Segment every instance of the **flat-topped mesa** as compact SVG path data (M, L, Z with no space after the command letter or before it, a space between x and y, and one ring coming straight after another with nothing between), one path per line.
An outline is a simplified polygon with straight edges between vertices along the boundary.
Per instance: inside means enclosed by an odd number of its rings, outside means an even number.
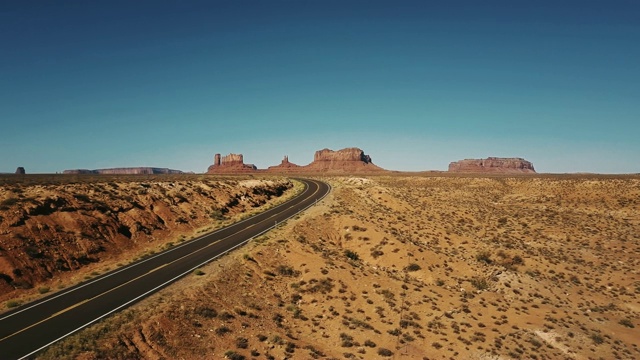
M370 156L365 154L360 148L347 148L336 151L325 149L317 151L315 153L313 162L304 168L314 171L328 171L351 172L359 172L382 171L385 170L373 164Z
M207 173L212 173L227 172L231 173L240 172L244 172L257 170L256 166L252 164L244 164L243 154L235 154L231 153L231 154L224 156L217 154L214 155L214 164L208 167Z
M184 172L179 170L175 170L166 168L144 167L128 167L126 168L117 168L97 169L93 170L85 169L80 169L64 170L62 174L124 174L128 175L151 174L183 174Z
M449 163L448 172L467 172L490 173L536 173L532 163L522 158L507 158L489 157L486 159L467 159Z
M301 168L302 167L298 165L290 162L289 163L288 156L285 155L282 161L279 165L273 166L268 167L268 171L289 171Z

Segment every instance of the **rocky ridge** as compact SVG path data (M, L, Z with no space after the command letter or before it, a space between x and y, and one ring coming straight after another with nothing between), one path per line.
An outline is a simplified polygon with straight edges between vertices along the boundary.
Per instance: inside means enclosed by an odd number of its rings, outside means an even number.
M522 158L507 158L489 157L485 159L467 159L449 163L448 172L465 172L488 173L536 173L532 163Z
M157 174L183 174L183 172L179 170L175 170L166 168L146 167L126 167L122 168L117 168L97 169L93 170L85 169L80 169L64 170L62 174L105 174L114 175L112 174L121 175L135 175L142 174L146 175Z
M0 298L5 297L18 289L27 289L55 278L69 276L75 270L129 252L141 251L157 242L162 243L181 234L188 234L200 227L211 225L232 215L253 209L281 195L294 185L287 180L229 180L219 181L207 179L196 181L190 178L179 180L172 178L167 180L131 181L116 181L79 183L20 185L0 185Z

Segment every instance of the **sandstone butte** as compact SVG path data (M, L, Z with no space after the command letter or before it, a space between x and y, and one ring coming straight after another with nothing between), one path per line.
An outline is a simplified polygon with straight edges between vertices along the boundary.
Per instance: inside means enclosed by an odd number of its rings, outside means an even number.
M449 163L448 172L500 173L536 173L532 163L521 158L507 158L489 157L486 159L467 159Z
M208 167L207 173L242 173L249 172L257 170L256 166L252 164L244 164L243 154L232 154L234 153L224 156L217 154L214 155L214 164Z
M231 173L253 171L264 171L276 173L364 173L386 171L373 163L370 156L365 154L364 151L358 148L346 148L341 150L335 151L326 148L315 152L314 158L313 162L305 166L301 166L291 163L286 155L280 165L272 166L265 170L259 170L253 165L244 164L242 154L231 154L221 158L219 154L214 155L214 164L208 168L208 173Z
M63 170L63 174L124 174L128 175L147 174L147 175L154 174L183 174L183 172L179 170L175 170L166 168L144 167L129 167L125 168L119 168L97 169L93 170L83 169Z

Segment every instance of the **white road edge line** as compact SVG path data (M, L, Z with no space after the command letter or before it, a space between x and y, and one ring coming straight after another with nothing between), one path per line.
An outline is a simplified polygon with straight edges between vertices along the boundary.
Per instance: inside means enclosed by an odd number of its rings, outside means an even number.
M28 310L39 306L48 302L92 284L108 278L121 272L140 265L155 258L179 249L192 243L200 241L206 237L213 235L226 229L232 226L235 226L243 223L265 213L263 212L224 227L207 234L201 236L167 250L161 252L153 256L126 266L106 275L97 278L79 286L63 291L52 297L47 299L33 304L3 317L0 317L0 321L4 320ZM294 198L265 211L276 209L291 202ZM305 183L305 188L299 196L303 195L308 190L308 186Z
M133 299L81 326L60 337L41 347L19 358L19 360L25 359L30 356L67 337L78 331L119 310L157 290L195 270L196 269L216 259L241 246L252 240L256 237L266 233L278 225L274 225L262 232L242 242L220 254L186 271L156 287ZM283 222L295 216L318 203L316 202L323 199L331 192L332 188L329 184L329 191L320 198L301 210L284 219Z

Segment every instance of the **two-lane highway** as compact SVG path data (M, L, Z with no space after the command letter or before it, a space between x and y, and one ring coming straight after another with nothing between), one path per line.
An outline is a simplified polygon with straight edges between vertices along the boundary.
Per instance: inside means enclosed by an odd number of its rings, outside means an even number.
M0 359L16 359L30 356L57 341L159 290L223 254L247 242L251 239L271 229L276 224L286 220L317 202L329 193L330 189L328 184L318 181L306 179L297 179L305 184L305 188L300 195L274 208L146 259L106 274L89 282L78 285L7 313L0 315Z

